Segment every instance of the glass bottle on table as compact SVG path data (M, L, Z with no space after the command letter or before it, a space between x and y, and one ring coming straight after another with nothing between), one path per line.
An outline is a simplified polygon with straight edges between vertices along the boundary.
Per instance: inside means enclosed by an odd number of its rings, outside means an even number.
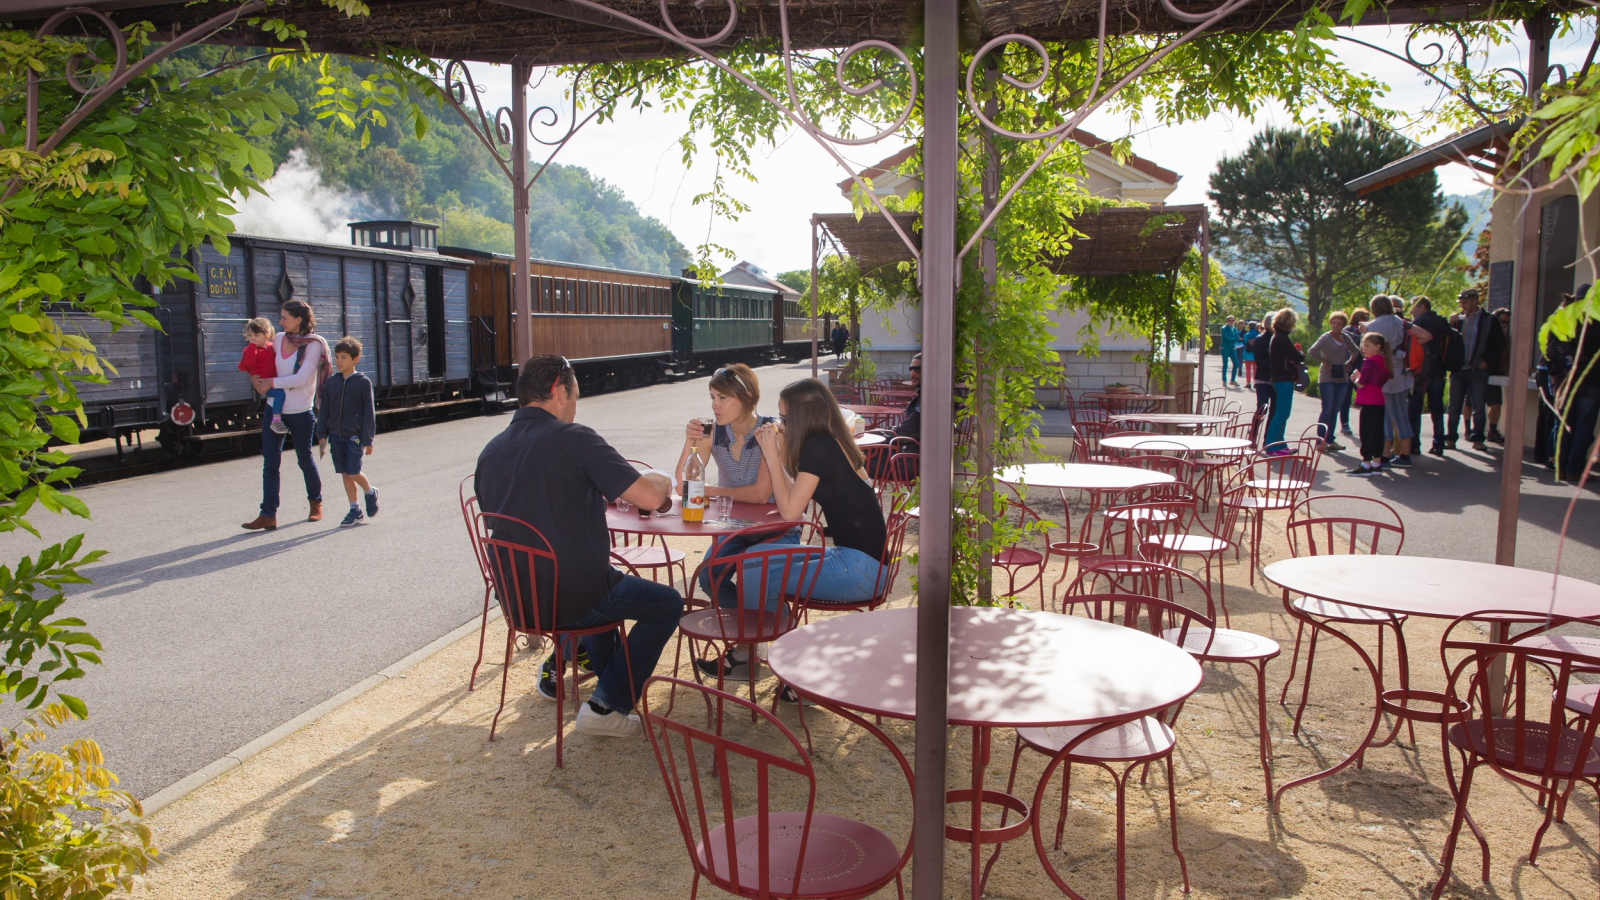
M683 522L703 522L707 503L704 477L705 468L697 453L690 452L686 461L682 474L682 492L681 513Z

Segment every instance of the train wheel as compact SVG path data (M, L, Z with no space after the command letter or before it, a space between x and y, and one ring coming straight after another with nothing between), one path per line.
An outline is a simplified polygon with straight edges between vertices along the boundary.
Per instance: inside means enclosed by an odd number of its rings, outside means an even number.
M198 456L201 450L201 443L193 439L188 428L178 428L165 423L159 428L157 440L162 449L177 459L192 459Z

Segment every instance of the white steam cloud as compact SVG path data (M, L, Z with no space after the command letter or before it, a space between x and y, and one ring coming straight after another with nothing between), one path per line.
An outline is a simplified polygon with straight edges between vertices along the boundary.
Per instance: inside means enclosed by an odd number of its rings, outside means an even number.
M306 241L346 244L350 241L348 223L369 218L374 206L363 194L324 184L316 167L309 162L303 148L291 150L288 158L263 185L265 193L252 195L234 204L238 212L231 218L236 230L241 233Z

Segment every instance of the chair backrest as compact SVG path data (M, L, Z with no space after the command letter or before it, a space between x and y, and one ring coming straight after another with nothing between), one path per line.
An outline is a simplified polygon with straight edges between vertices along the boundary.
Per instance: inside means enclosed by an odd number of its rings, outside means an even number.
M479 539L476 519L478 512L478 503L473 485L475 478L475 473L464 477L459 484L458 493L461 511L466 529L480 573L486 584L491 582L481 543Z
M1123 593L1082 593L1065 597L1063 613L1078 615L1144 632L1183 647L1191 634L1209 636L1214 626L1209 618L1178 604L1151 596Z
M1584 653L1534 646L1446 640L1441 646L1441 655L1459 652L1465 655L1450 671L1445 709L1461 703L1470 707L1469 719L1460 725L1470 739L1473 754L1481 757L1505 778L1533 790L1546 790L1550 783L1587 778L1595 766L1595 733L1600 716L1579 716L1572 727L1567 724L1566 701L1581 686L1575 674L1600 666L1600 659ZM1592 621L1552 617L1550 627L1579 623L1594 625ZM1496 618L1496 612L1474 613L1473 618Z
M771 713L745 699L696 682L656 675L647 680L640 708L641 721L650 741L694 871L721 889L741 896L794 897L799 894L816 798L816 778L811 759L789 729ZM658 708L670 711L673 705L650 703L652 687L699 695L709 709L727 706L745 707L753 716L758 730L777 732L780 752L771 752L654 712ZM791 873L776 874L770 856L779 829L790 831L791 823L774 824L771 817L774 794L793 794L783 782L797 780L805 798L800 834L784 836L798 843ZM752 869L756 883L750 883Z
M481 546L490 581L509 627L520 632L547 634L556 624L556 600L559 588L559 563L548 541L538 529L522 520L497 513L479 512L476 517L474 533Z
M1202 392L1196 389L1188 389L1176 392L1173 403L1173 411L1177 413L1198 413L1205 396Z
M879 480L883 483L895 487L909 487L916 483L920 467L920 455L916 453L897 453L890 457L888 470L885 478Z
M1204 582L1183 569L1153 562L1116 560L1098 563L1082 568L1067 591L1069 597L1098 593L1129 594L1154 597L1194 610L1194 606L1178 599L1181 594L1187 599L1197 596L1203 600L1203 617L1214 623L1216 614L1211 592Z
M786 633L798 624L799 611L809 598L822 569L822 550L812 545L792 544L764 549L752 549L740 554L718 557L710 567L711 597L718 597L724 585L732 585L741 605L730 609L717 609L715 619L722 641L739 644L771 641ZM798 527L803 523L781 523L788 527Z
M1083 404L1073 408L1071 416L1075 431L1080 424L1090 423L1103 424L1109 422L1109 413L1105 408L1094 403L1090 398L1097 395L1085 394L1082 399Z
M873 608L885 602L896 581L902 563L903 549L910 519L907 510L909 503L909 496L902 494L894 497L886 521L886 538L883 554L880 560L883 567L874 590Z
M1313 459L1302 455L1293 454L1280 456L1258 458L1241 467L1233 476L1233 484L1249 484L1258 496L1270 497L1291 506L1307 495L1314 480L1316 471Z
M1405 538L1405 526L1398 512L1389 504L1377 499L1357 495L1336 494L1308 496L1295 505L1291 511L1286 528L1291 555L1300 556L1347 554L1400 554Z
M644 461L630 458L625 460L625 461L641 471L649 470L654 468L652 465Z

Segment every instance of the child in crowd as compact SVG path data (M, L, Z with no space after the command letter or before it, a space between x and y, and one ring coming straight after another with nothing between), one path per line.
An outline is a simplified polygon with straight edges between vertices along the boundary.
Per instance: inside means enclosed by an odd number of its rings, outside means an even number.
M238 370L256 376L269 379L277 377L276 363L273 358L273 340L275 329L268 319L257 316L246 323L244 333L247 343L238 366ZM264 393L271 418L270 427L272 431L281 434L288 432L281 416L285 395L284 389L272 388Z
M1379 473L1384 460L1385 424L1385 398L1382 391L1383 385L1391 378L1390 349L1385 338L1376 332L1370 331L1363 335L1359 348L1364 358L1353 379L1357 386L1354 403L1359 409L1359 421L1362 462L1348 473L1360 477L1369 477Z
M364 518L376 516L379 510L377 490L362 471L362 456L372 454L376 420L373 388L369 379L355 368L362 351L361 342L346 335L334 344L335 372L324 384L316 426L316 438L319 445L332 448L335 472L342 476L350 508L340 526L360 525ZM358 488L364 493L365 514L358 500Z

